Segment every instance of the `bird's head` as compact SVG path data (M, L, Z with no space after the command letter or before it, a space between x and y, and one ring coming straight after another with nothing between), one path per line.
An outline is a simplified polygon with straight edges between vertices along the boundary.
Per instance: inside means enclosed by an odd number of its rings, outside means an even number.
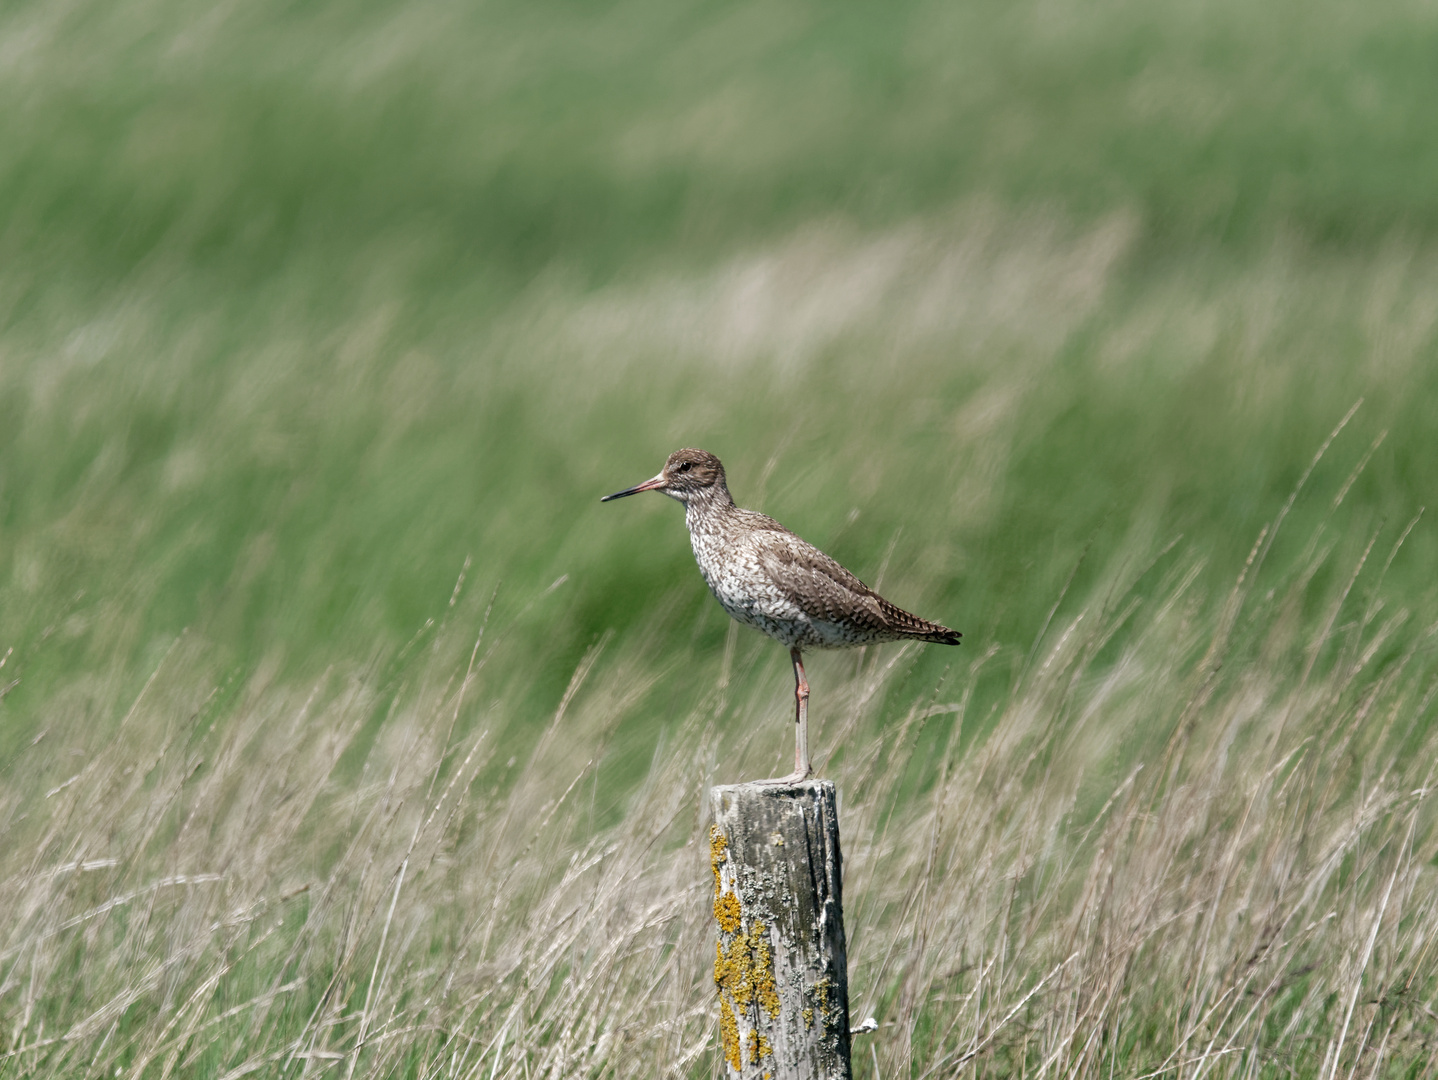
M625 490L603 497L601 501L609 501L644 491L657 490L686 504L692 500L705 498L718 492L727 492L724 469L718 458L709 452L699 449L685 448L672 453L659 474L645 482Z

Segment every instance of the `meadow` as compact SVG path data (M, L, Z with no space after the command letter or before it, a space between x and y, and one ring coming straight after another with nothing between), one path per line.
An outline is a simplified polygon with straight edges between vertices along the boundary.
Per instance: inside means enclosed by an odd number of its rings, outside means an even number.
M815 763L840 786L852 1018L881 1024L854 1042L857 1077L1419 1077L1438 1070L1438 822L1435 818L1438 426L1438 15L1415 3L1025 0L1015 4L515 4L26 0L0 11L0 720L0 1076L573 1077L718 1076L705 790L785 769L792 683L784 649L729 622L698 578L677 507L656 495L600 506L686 444L719 454L734 494L827 550L897 603L965 632L961 649L893 645L808 659Z

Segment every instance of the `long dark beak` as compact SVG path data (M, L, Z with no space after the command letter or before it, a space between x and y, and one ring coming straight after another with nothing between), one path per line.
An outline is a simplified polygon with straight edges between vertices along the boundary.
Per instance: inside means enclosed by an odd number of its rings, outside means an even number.
M600 502L607 502L627 496L646 491L659 489L665 486L665 478L663 472L651 479L633 487L602 497Z

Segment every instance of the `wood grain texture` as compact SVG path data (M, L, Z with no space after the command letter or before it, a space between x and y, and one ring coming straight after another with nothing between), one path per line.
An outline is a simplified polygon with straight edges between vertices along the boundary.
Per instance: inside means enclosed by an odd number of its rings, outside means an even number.
M835 787L831 781L811 780L792 785L746 784L711 788L711 865L714 876L714 911L717 928L715 979L720 1002L721 1045L726 1077L752 1080L851 1080L845 937L842 918L842 867Z

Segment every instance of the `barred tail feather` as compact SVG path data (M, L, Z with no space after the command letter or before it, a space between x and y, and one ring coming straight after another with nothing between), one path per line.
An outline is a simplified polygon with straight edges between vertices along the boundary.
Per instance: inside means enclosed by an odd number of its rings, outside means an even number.
M880 598L880 607L892 631L904 637L913 638L929 642L951 645L959 645L962 634L939 624L925 620Z

